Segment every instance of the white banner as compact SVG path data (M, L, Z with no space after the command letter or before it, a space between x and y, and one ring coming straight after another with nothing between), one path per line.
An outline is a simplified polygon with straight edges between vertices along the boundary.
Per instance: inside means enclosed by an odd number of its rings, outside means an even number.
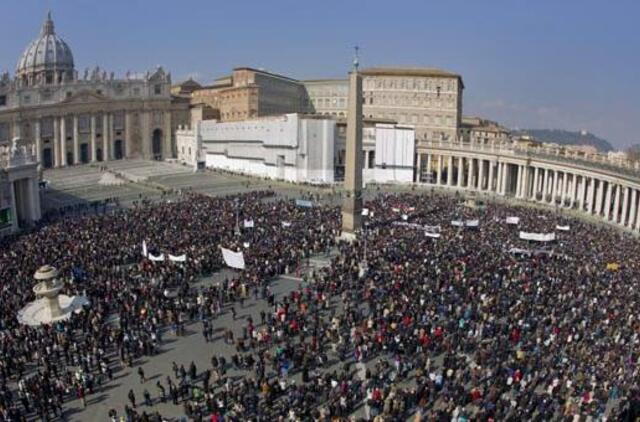
M507 217L506 220L506 224L517 225L519 224L520 220L520 218L518 217Z
M399 208L392 208L392 211L397 213L401 211L400 210Z
M244 228L254 228L254 221L252 219L248 220L245 219L244 222Z
M426 231L425 232L425 236L432 238L440 238L441 236L441 234L439 233L434 233Z
M479 225L479 220L477 219L473 220L468 220L465 222L465 226L468 227L478 227Z
M434 226L422 225L415 223L410 223L397 221L392 223L392 225L407 227L432 232L439 232L441 228L440 226Z
M177 262L186 262L187 258L186 254L180 255L181 256L176 256L169 254L168 253L168 257L170 261Z
M164 261L165 259L164 253L157 256L155 256L149 252L148 257L151 261Z
M291 226L291 222L283 221L281 223L282 227L285 227L286 228Z
M227 266L234 268L241 269L245 269L245 264L244 257L242 252L235 252L225 248L221 248L224 260Z
M407 221L408 219L408 215L406 214L402 214L401 218L403 219L401 220Z
M520 231L519 236L520 239L527 240L544 242L553 241L556 239L555 233L532 233Z
M148 251L147 247L146 242L144 239L142 242L142 255L145 257L149 256L148 255Z
M465 226L464 225L464 222L459 220L452 220L451 223L452 226L461 227Z
M531 253L531 251L527 249L517 248L513 247L509 249L508 252L514 254L525 254L530 255Z
M369 209L367 208L363 208L361 212L361 215L364 216L368 216L369 214Z
M564 226L558 225L556 225L556 230L563 231L570 231L570 226L568 225Z

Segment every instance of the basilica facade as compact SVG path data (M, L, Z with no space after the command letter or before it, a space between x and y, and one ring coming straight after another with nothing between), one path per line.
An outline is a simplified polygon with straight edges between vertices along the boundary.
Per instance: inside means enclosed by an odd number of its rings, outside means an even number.
M113 72L109 73L97 67L80 73L76 70L72 51L66 42L56 34L53 21L49 14L43 23L39 36L27 46L19 60L13 78L7 73L0 75L0 148L8 146L15 137L31 151L42 168L61 167L83 163L100 162L125 158L164 159L175 156L175 129L188 122L188 102L171 99L171 76L160 67L144 74L127 73L124 78L116 78Z

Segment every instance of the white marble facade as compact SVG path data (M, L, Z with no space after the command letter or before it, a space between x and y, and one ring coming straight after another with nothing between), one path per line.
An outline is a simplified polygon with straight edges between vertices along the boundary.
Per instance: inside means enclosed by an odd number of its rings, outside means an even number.
M178 124L184 124L173 117L178 108L188 106L173 103L170 91L172 77L161 68L142 74L129 73L122 79L97 67L79 74L75 67L73 55L68 45L56 33L50 14L45 20L39 36L29 44L18 61L14 78L6 72L0 76L0 145L7 145L12 138L18 137L28 145L43 168L59 167L84 163L105 161L130 157L152 159L162 159L174 156L173 134Z

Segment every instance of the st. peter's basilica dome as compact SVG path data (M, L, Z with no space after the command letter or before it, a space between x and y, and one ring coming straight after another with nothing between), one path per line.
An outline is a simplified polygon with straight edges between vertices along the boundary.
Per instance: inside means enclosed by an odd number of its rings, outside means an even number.
M49 13L42 27L40 36L29 44L18 61L16 69L16 75L25 85L42 84L53 84L72 79L74 68L74 59L70 48L62 39L55 34L54 24Z

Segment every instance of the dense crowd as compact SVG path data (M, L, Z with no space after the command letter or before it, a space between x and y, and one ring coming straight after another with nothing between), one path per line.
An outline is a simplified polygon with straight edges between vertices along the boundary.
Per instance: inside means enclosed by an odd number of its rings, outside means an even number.
M469 204L458 198L437 195L381 194L365 205L369 211L358 241L351 244L334 240L339 231L339 211L333 207L302 208L264 192L215 199L191 194L176 203L142 204L129 211L63 220L11 241L0 250L1 308L0 408L6 420L38 416L45 420L64 413L64 402L90 396L98 386L111 381L114 371L133 364L137 357L156 354L167 329L179 334L186 324L199 324L206 342L225 342L236 347L233 356L214 353L206 367L190 362L173 362L173 373L150 384L140 366L137 370L144 392L130 390L127 404L111 411L112 420L162 420L153 410L154 402L174 403L192 420L230 421L321 421L344 418L384 421L405 420L414 415L423 420L634 420L640 416L640 290L640 243L630 235L547 211L496 204ZM35 328L18 325L15 313L32 298L33 272L42 264L53 264L67 277L67 292L87 294L92 306L64 323ZM310 256L325 254L335 247L338 252L327 266L308 275L286 296L275 296L269 282L276 275L291 272ZM224 266L218 247L245 251L247 268L220 285L194 290L189 283ZM258 319L246 318L225 329L221 339L213 336L217 316L229 312L236 318L236 308L250 298L269 304ZM140 256L142 239L153 253L187 254L186 264L154 263ZM519 239L519 231L556 234L553 242L535 242ZM253 230L237 229L250 217L256 223ZM452 225L451 221L476 221L478 225ZM176 291L176 300L165 300L168 288ZM518 224L506 224L507 217L518 217Z

